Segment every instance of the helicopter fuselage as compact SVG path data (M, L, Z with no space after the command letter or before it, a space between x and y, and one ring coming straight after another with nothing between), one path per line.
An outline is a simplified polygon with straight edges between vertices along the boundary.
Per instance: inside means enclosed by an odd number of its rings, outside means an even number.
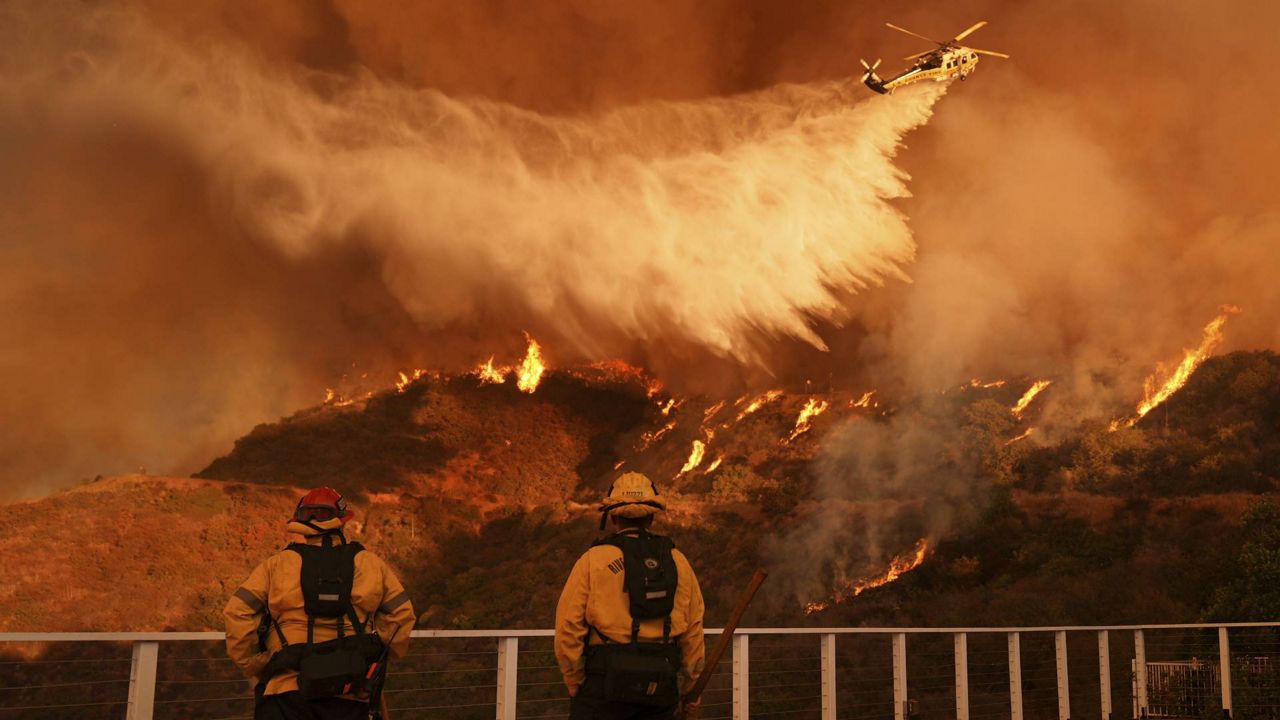
M889 93L898 88L923 80L945 81L958 78L964 79L973 72L981 56L969 48L961 46L952 46L933 51L920 58L910 67L889 79L881 79L873 72L869 72L864 81L865 85L874 91L883 94Z

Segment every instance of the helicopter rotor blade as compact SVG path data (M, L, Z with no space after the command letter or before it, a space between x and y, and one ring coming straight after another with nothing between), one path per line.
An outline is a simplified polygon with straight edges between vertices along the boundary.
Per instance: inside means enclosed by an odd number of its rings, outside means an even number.
M923 40L925 40L936 45L944 45L945 43L940 42L914 32L890 23L886 23L887 27Z
M987 24L987 21L983 20L976 23L953 38L951 42L957 42L961 40Z
M993 51L974 48L967 48L970 50L978 54L993 56L1005 59L1009 59L1010 55L1004 53Z
M868 64L865 60L860 58L860 62L866 71L863 75L861 81L865 83L868 79L874 76L876 69L880 66L882 59L878 59L872 64Z
M907 56L902 59L909 61L917 59L935 52L935 50L929 50Z

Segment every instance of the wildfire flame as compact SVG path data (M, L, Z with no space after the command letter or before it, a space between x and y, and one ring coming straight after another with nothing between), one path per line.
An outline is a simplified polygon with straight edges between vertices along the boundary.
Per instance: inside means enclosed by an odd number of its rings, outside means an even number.
M324 404L328 404L334 401L337 396L336 391L332 388L325 388L325 393Z
M724 407L725 403L724 401L719 401L705 410L703 420L704 424L708 422Z
M977 378L972 378L967 386L961 386L962 388L987 389L1001 387L1006 384L1006 380L997 380L988 382L984 382Z
M494 366L494 358L492 355L485 363L477 367L474 372L482 385L487 384L503 384L506 380L506 376L505 369L499 369Z
M1136 409L1136 415L1125 420L1112 421L1110 429L1114 431L1121 425L1130 427L1156 407L1165 401L1185 385L1194 372L1221 344L1224 338L1222 330L1229 317L1242 312L1239 307L1232 305L1225 305L1220 308L1220 313L1205 326L1200 345L1194 349L1185 349L1183 359L1175 370L1162 379L1166 374L1164 366L1158 364L1155 372L1144 381L1144 397Z
M569 373L583 379L593 379L602 375L606 381L615 382L637 383L645 386L647 397L652 398L662 391L663 385L660 380L650 377L645 369L631 364L621 359L609 359L590 363L583 368L568 370ZM591 370L595 373L588 373L583 370Z
M785 444L789 443L797 437L811 429L813 419L820 415L828 409L829 404L826 400L820 401L810 397L802 409L797 419L794 429L784 443Z
M639 450L646 450L670 431L675 428L676 422L673 420L664 425L663 427L655 431L647 431L641 434L641 445Z
M403 393L411 383L423 377L427 372L422 369L414 369L411 374L407 374L403 371L398 371L398 378L395 384L397 393Z
M493 356L472 371L482 385L489 384L505 384L508 374L515 373L517 387L522 391L531 394L536 391L547 368L543 359L540 344L526 334L527 345L526 354L518 366L495 366Z
M1030 436L1035 432L1035 428L1031 427L1022 433L1004 442L1004 445L1009 445L1026 438Z
M517 386L521 391L531 394L535 392L546 369L542 356L540 344L527 335L528 345L525 357L517 369Z
M879 404L873 400L876 393L874 389L866 392L856 401L850 403L850 408L870 408Z
M676 408L683 404L684 400L677 401L675 398L670 398L664 403L659 404L662 416L668 416Z
M747 416L754 413L766 404L771 402L782 396L783 390L770 390L750 401L747 405L738 415L735 419L735 422L739 422ZM738 400L738 405L746 398Z
M721 455L716 458L713 461L706 469L703 474L709 474L716 470L720 466L724 459L724 455Z
M888 569L879 575L861 579L838 588L831 598L827 601L807 603L804 610L806 614L811 614L825 609L831 605L839 603L857 596L868 590L894 582L904 574L920 566L925 560L929 550L928 538L919 540L910 553L904 553L892 559Z
M1021 396L1012 410L1014 415L1021 418L1022 414L1035 398L1052 383L1052 380L1045 379L1043 380L1038 380Z
M704 457L706 449L706 444L700 440L693 440L689 457L677 475L678 477L698 467L701 463Z

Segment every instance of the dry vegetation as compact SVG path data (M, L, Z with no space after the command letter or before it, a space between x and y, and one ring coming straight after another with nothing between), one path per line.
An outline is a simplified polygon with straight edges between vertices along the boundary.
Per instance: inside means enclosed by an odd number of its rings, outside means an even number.
M702 423L711 402L692 398L665 417L639 381L588 379L564 372L552 374L534 396L507 386L480 386L471 378L431 379L345 407L323 406L254 430L194 479L133 476L109 478L42 499L10 505L0 533L0 630L217 629L222 603L254 564L287 541L282 529L299 487L326 482L348 491L360 511L359 537L399 568L427 627L547 626L564 571L595 535L593 507L616 462L654 474L674 503L667 525L700 570L713 617L724 612L743 575L760 560L762 539L787 532L812 502L817 438L845 418L884 423L882 411L850 407L853 397L837 396L811 432L782 445L806 396L787 395L737 423L731 406ZM1003 396L965 394L966 442L978 448L987 478L978 521L945 538L919 571L807 621L829 623L944 624L1175 621L1252 612L1248 603L1224 590L1242 566L1241 549L1257 532L1240 524L1261 498L1275 491L1280 453L1280 359L1270 353L1239 353L1208 362L1179 395L1136 427L1112 433L1090 426L1058 445L1004 444L1010 430ZM773 595L753 611L752 623L803 623L795 599ZM676 477L692 446L711 427L717 435L700 469ZM677 426L647 447L643 436L672 420ZM714 473L701 472L716 457L723 462Z

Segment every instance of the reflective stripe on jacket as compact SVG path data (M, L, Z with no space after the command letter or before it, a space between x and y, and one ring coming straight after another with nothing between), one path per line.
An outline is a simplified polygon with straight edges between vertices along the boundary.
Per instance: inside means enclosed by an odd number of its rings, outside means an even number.
M592 547L580 557L571 572L560 597L556 610L555 652L566 686L579 687L585 678L585 646L588 624L614 642L629 643L632 626L629 599L625 586L621 548L610 545ZM704 602L695 574L686 557L677 548L673 553L678 578L674 608L671 617L671 636L678 641L682 651L681 686L683 692L690 688L703 666L705 652L703 628ZM639 636L641 642L661 642L663 635L663 618L641 621ZM594 645L604 642L592 631L590 641Z
M257 631L264 612L269 608L289 644L306 644L308 624L300 581L302 560L299 554L285 549L257 566L246 581L233 593L224 610L228 655L247 677L255 680L270 658L281 646L274 627L268 631L266 652L259 652ZM367 625L369 616L373 615L373 625L384 641L396 633L390 652L392 658L402 657L406 653L415 616L407 594L392 570L374 553L366 550L355 555L351 601L358 618ZM273 678L266 687L266 694L277 694L297 690L296 672L286 671ZM337 619L317 618L315 622L314 642L321 642L337 638ZM308 544L319 545L322 539L313 532L306 540ZM345 634L354 634L349 621L344 621ZM291 532L303 526L290 524Z

